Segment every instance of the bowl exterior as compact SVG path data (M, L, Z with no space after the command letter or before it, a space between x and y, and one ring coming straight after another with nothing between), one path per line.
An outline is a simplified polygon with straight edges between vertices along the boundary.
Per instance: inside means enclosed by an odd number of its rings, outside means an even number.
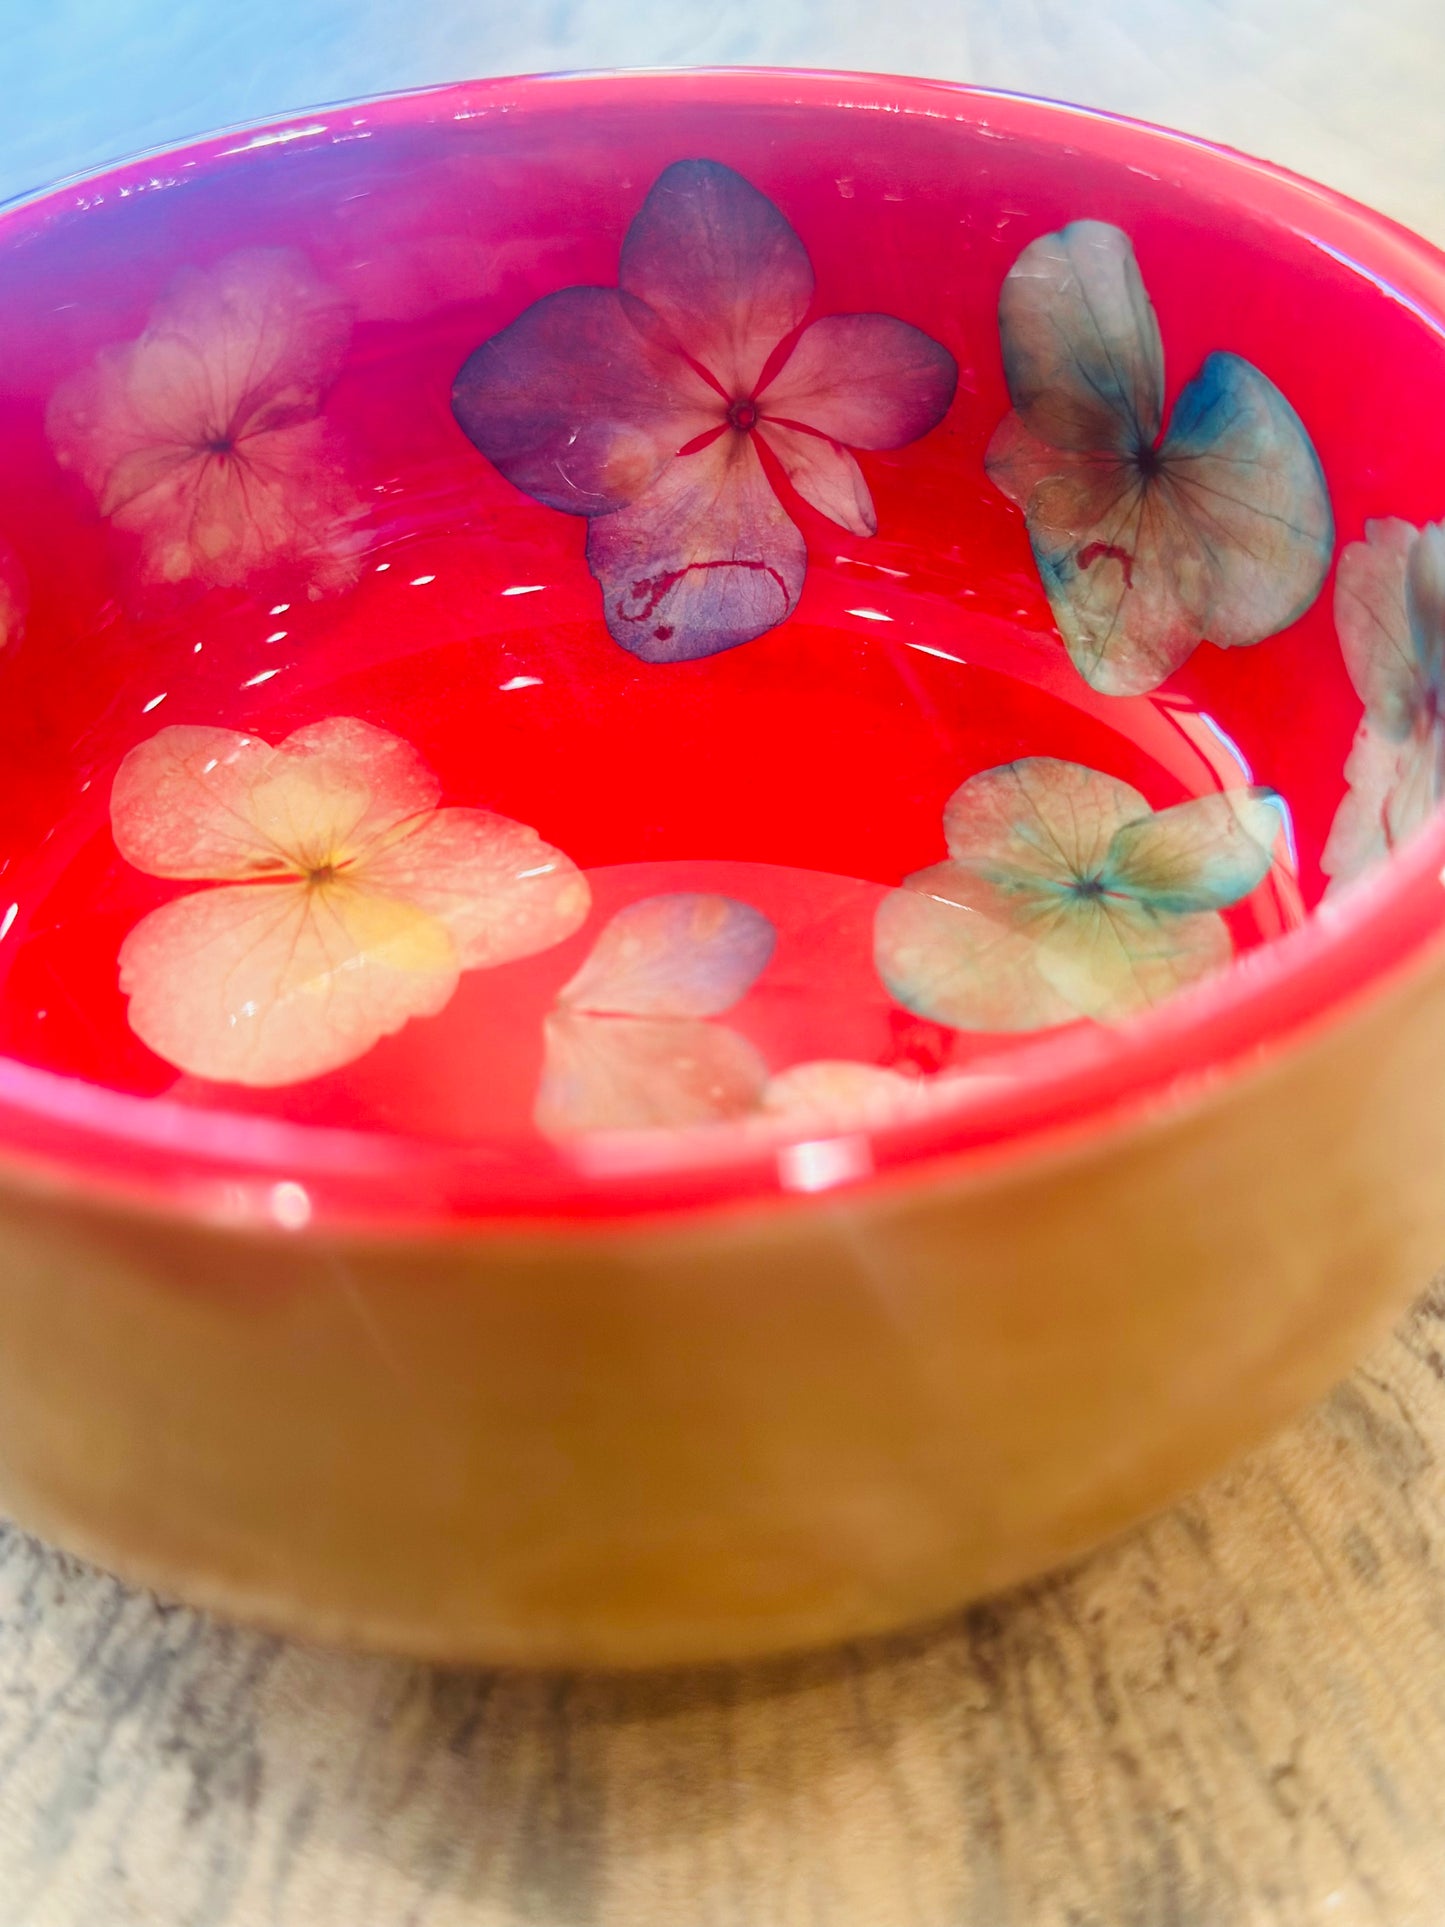
M420 1241L243 1235L10 1185L0 1196L0 1503L20 1521L170 1593L292 1630L457 1660L611 1666L708 1660L857 1635L933 1615L1068 1557L1161 1505L1332 1382L1445 1247L1445 959L1436 959L1287 1052L1008 1170L937 1166L908 1180L764 1211L691 1216L653 1225Z

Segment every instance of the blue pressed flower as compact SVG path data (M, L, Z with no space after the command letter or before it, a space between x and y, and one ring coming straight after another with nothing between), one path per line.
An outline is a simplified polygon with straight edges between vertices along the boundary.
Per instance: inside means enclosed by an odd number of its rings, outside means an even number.
M1282 823L1282 802L1272 790L1256 787L1207 796L1156 812L1133 787L1094 769L1050 758L1030 758L983 772L964 783L949 800L943 819L949 859L911 876L881 904L874 933L877 968L892 997L918 1014L960 1029L1011 1032L1065 1024L1084 1017L1111 1021L1148 1006L1228 961L1234 945L1220 911L1249 895L1267 876Z
M1127 235L1105 223L1081 220L1029 244L1008 275L1000 299L1001 346L1014 410L998 428L985 458L991 479L1023 509L1041 579L1073 661L1088 683L1107 694L1137 694L1158 686L1206 639L1222 647L1251 645L1295 622L1318 597L1334 542L1332 514L1318 458L1293 408L1265 374L1235 354L1213 353L1179 397L1167 431L1163 422L1164 358L1157 322Z

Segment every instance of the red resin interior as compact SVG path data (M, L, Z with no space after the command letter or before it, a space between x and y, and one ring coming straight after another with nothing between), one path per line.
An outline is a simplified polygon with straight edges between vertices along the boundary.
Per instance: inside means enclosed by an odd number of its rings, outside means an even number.
M738 73L481 83L361 106L199 144L41 197L0 217L0 311L5 315L0 528L30 575L25 637L0 656L0 914L0 1140L7 1156L245 1220L303 1189L311 1217L447 1226L489 1216L630 1214L796 1189L797 1163L756 1145L607 1157L550 1145L526 1128L544 1013L611 909L653 889L718 888L757 903L780 928L775 974L732 1017L779 1066L820 1055L932 1068L999 1056L1000 1042L945 1032L890 1005L872 970L867 933L882 890L941 855L940 810L963 776L1025 754L1107 767L1159 805L1253 777L1283 793L1294 825L1299 871L1230 917L1249 964L1133 1024L1009 1041L1007 1079L961 1111L879 1132L844 1170L855 1179L945 1154L1018 1155L1041 1131L1085 1127L1174 1078L1232 1060L1346 1002L1437 934L1438 826L1332 916L1286 933L1321 896L1319 861L1360 710L1335 638L1329 589L1292 629L1246 651L1205 647L1155 696L1120 700L1088 691L1064 657L1017 511L986 478L982 455L1007 406L996 320L1002 277L1031 238L1087 215L1128 231L1160 320L1171 401L1211 350L1226 346L1270 374L1307 424L1329 481L1341 547L1378 514L1423 522L1445 511L1437 448L1419 424L1445 418L1445 265L1425 246L1320 191L1190 142L1079 112L924 83ZM761 640L691 664L640 664L608 639L583 557L585 525L527 499L478 456L451 418L449 387L469 351L554 288L615 281L620 238L658 172L693 155L733 166L782 207L812 256L818 314L885 307L943 341L960 364L958 395L943 425L914 446L860 457L880 518L876 538L853 538L792 498L810 570L797 614ZM544 958L471 975L441 1017L414 1022L346 1071L278 1092L196 1088L128 1030L115 957L127 930L177 888L117 864L105 804L120 757L164 722L216 723L268 739L328 715L358 715L408 738L441 778L445 796L529 822L594 876L588 927ZM371 512L368 558L357 589L311 602L275 583L142 602L126 592L123 545L50 452L44 410L54 387L108 343L134 338L177 266L256 246L300 248L358 307L348 361L327 403Z

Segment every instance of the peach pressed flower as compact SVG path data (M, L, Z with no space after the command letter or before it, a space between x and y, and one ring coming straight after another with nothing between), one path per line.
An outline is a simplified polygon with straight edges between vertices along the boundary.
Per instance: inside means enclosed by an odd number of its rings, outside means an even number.
M151 876L216 882L154 910L129 933L119 957L132 1028L148 1046L179 1069L200 1077L255 1086L288 1085L346 1065L413 1018L439 1013L454 994L461 974L535 954L567 938L586 917L590 892L578 870L531 829L490 811L438 807L441 785L403 740L360 720L336 718L303 728L274 748L255 737L212 727L170 727L128 753L117 774L111 804L113 833L122 857Z
M343 473L336 434L320 410L338 372L350 335L351 311L299 254L283 249L236 252L209 269L185 269L172 283L137 339L108 347L54 393L46 423L59 462L79 475L113 525L139 541L139 575L148 585L193 582L209 587L234 587L281 569L302 571L313 593L348 585L356 576L361 506Z

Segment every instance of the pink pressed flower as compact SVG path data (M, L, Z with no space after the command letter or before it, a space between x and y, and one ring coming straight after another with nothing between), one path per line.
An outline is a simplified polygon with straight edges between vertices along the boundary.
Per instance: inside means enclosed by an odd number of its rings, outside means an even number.
M527 957L566 939L585 919L590 891L573 865L529 828L489 811L439 807L440 784L407 743L366 723L341 717L301 729L277 747L221 727L171 727L129 752L117 774L111 801L113 833L122 857L151 876L213 880L220 886L182 896L146 916L124 940L119 967L132 1027L148 1046L181 1070L206 1078L267 1088L301 1081L349 1063L414 1017L437 1014L453 996L461 973Z
M587 561L602 587L608 630L621 645L649 662L703 657L755 638L783 621L796 605L807 565L804 538L784 509L758 454L761 441L805 501L853 534L872 535L878 526L867 484L848 447L885 450L913 441L940 422L952 399L958 370L949 352L912 325L884 314L838 314L802 327L815 287L809 255L780 211L737 173L715 162L694 159L669 166L654 185L624 240L617 288L572 287L543 298L469 357L454 387L454 410L465 433L510 481L546 505L589 518Z
M319 411L339 368L350 334L350 310L316 275L304 258L290 251L243 251L207 270L185 269L161 300L139 339L107 348L54 393L46 421L60 465L78 473L114 526L139 540L139 575L148 585L184 582L231 588L280 567L303 570L313 592L345 586L357 575L359 502L343 476L334 433Z

